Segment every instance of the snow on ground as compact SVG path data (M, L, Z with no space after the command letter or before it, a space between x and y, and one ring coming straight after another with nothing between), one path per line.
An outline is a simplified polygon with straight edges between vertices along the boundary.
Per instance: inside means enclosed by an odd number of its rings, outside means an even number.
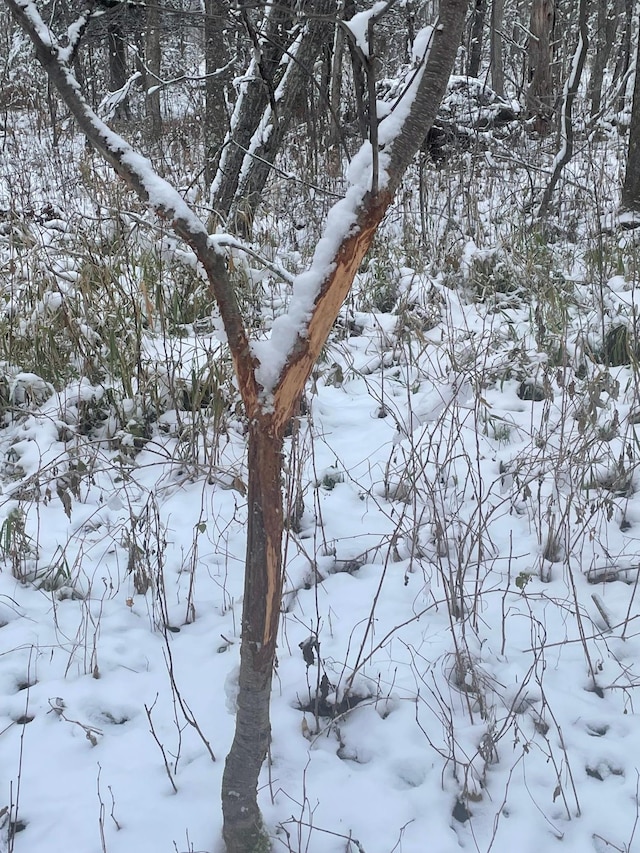
M457 248L457 274L390 264L398 278L396 303L389 314L367 303L373 282L363 274L306 392L307 409L286 445L291 522L286 544L287 577L272 706L273 740L259 798L278 850L341 853L563 850L572 853L635 850L640 761L638 598L640 495L638 488L638 384L632 357L606 367L598 354L609 331L631 322L638 289L631 276L617 275L592 284L576 247L540 247L526 282L515 280L504 247L494 238L496 198L486 200L485 235L464 230L466 200L454 197L450 213L461 233L440 236ZM192 382L220 364L220 343L211 331L190 326L172 336L152 327L150 309L131 397L116 382L78 377L57 391L26 365L4 363L0 540L0 850L38 852L220 851L220 781L233 732L246 522L243 418L217 389L196 414L171 403L171 385L193 394ZM20 333L28 336L43 317L54 325L83 270L61 266L53 247L41 270L11 231L0 247L13 280L38 281L45 291ZM46 245L73 239L58 219L25 228ZM151 387L165 410L150 420L138 400ZM23 303L19 286L5 307L3 322ZM104 332L87 321L85 337Z

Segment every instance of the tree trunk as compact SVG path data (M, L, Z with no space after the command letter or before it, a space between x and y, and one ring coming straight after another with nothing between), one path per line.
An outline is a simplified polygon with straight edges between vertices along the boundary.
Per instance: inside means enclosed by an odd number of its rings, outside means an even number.
M218 220L225 222L236 194L242 164L251 141L266 107L273 96L273 82L284 52L290 45L290 40L287 36L291 21L291 10L292 0L284 0L278 5L268 5L261 31L265 34L260 39L252 29L252 35L255 39L253 60L241 89L231 121L231 125L212 190L211 205Z
M341 173L342 151L341 147L342 131L339 114L342 91L343 57L344 53L344 35L340 26L335 26L334 34L331 71L329 85L329 98L330 126L327 156L328 160L327 166L329 175L334 178L340 177Z
M116 19L111 21L108 26L107 35L109 62L109 79L110 91L115 92L122 88L127 80L127 67L126 46L121 18L122 12L118 10ZM124 99L117 105L115 119L130 117L127 99Z
M504 98L504 70L503 37L502 33L504 22L504 0L492 0L491 13L490 46L490 61L492 86L497 95Z
M563 169L573 156L573 142L574 138L572 116L573 104L579 88L582 73L588 48L588 34L589 0L579 0L578 20L579 30L578 43L575 50L566 82L563 89L563 94L560 119L560 146L555 158L553 170L538 209L537 216L541 217L547 212L556 186Z
M595 53L589 82L588 95L591 102L590 114L593 118L600 112L602 89L604 73L611 51L615 34L616 15L608 0L601 0L597 4L597 14L595 32Z
M281 548L283 529L283 518L281 484L281 461L282 439L275 434L268 419L254 421L250 427L248 445L248 518L246 563L243 608L241 656L235 738L226 761L222 785L222 803L224 819L224 837L228 853L261 853L270 849L269 839L263 826L256 795L259 774L268 750L270 735L269 705L281 600L282 582Z
M352 66L353 82L353 93L355 101L359 133L362 140L367 138L369 126L369 120L367 110L365 105L366 101L365 97L366 89L366 77L361 57L352 39L348 39L348 44ZM350 20L357 12L355 0L345 0L345 19Z
M527 101L529 116L535 118L534 127L542 136L548 132L553 114L554 98L554 91L552 70L553 50L553 35L555 19L555 0L533 0L530 24L530 34L528 50L529 75L529 85L527 91Z
M619 9L617 17L622 20L622 30L616 59L616 63L614 73L614 84L622 80L627 73L631 59L631 44L633 13L634 0L618 0L617 7ZM625 93L624 88L619 97L618 110L620 111L624 110L625 104Z
M631 122L629 132L629 142L625 178L622 193L622 208L634 211L640 211L640 75L638 65L640 61L640 39L637 49L635 78Z
M158 141L162 132L162 125L160 91L158 87L161 67L161 52L160 35L161 17L159 4L155 0L147 8L147 29L145 41L145 51L146 67L149 72L146 76L145 88L146 92L146 113L150 123L150 135L154 142Z
M291 50L285 74L278 88L279 94L276 112L269 104L249 146L250 153L246 157L241 170L242 176L238 184L228 218L233 230L246 240L251 238L255 213L261 201L263 191L276 156L281 147L293 117L295 106L303 91L305 85L313 76L313 67L323 45L331 36L333 24L329 17L336 14L336 0L313 0L314 13L318 18L309 21L296 50Z
M487 4L486 0L475 0L475 7L472 19L472 24L470 38L468 72L469 77L477 78L479 74L482 52L483 33Z
M211 185L216 172L220 155L229 124L226 105L224 80L227 75L221 76L216 73L228 63L228 52L225 31L228 11L224 0L205 0L204 37L205 67L205 113L204 136L205 178L207 186Z

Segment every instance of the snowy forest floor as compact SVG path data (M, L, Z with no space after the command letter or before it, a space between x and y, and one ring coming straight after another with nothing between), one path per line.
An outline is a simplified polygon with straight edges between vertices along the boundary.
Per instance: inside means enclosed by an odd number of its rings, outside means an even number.
M479 135L476 149L410 176L318 364L286 446L287 495L286 586L272 706L273 739L259 797L277 849L302 853L449 853L455 851L602 853L637 850L640 773L640 603L639 284L635 235L614 226L625 141L613 128L582 138L560 186L559 209L544 223L534 221L526 202L545 182L554 147L516 131ZM0 380L2 492L0 502L0 851L34 853L218 852L221 773L233 733L245 538L245 425L215 316L190 257L172 242L67 130L57 151L25 115L6 123L0 179ZM269 209L258 224L255 249L292 273L305 267L327 206L310 188L297 207L275 183ZM288 289L267 268L235 252L232 262L247 312L261 335L286 303Z

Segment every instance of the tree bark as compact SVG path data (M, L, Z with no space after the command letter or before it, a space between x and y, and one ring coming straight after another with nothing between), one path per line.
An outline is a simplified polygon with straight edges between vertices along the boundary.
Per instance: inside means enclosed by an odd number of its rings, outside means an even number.
M491 13L490 46L490 61L492 86L497 95L504 99L504 70L503 37L502 33L504 24L504 0L492 0Z
M591 102L590 114L593 118L600 112L603 80L606 66L609 59L614 41L617 18L609 0L601 0L597 4L597 15L595 33L595 53L589 83L588 96Z
M314 19L308 22L297 49L291 50L286 71L278 91L277 111L269 104L255 134L258 138L251 141L241 172L242 176L238 184L229 213L228 222L239 235L247 240L251 238L254 216L262 198L262 194L277 154L281 148L285 136L290 126L295 106L303 91L305 83L313 78L313 67L323 45L331 36L334 23L324 19L336 13L337 0L313 0Z
M528 49L528 68L529 84L526 95L529 116L535 118L535 128L542 136L548 132L553 114L554 92L552 69L553 51L553 35L555 19L555 0L533 0L530 23L530 35Z
M573 131L572 112L573 104L578 91L588 48L588 34L589 0L579 0L578 20L579 28L578 42L573 57L568 77L564 87L560 120L560 147L556 156L552 173L544 193L537 212L538 217L543 216L548 210L554 191L563 169L573 156L573 143L574 135Z
M110 91L115 92L122 88L127 80L127 66L126 45L121 17L123 13L118 9L115 19L109 22L107 33L107 37L109 61L109 71ZM126 97L117 105L115 119L129 118L129 109Z
M282 541L283 521L281 479L282 438L274 431L268 417L255 420L250 426L248 444L248 527L242 626L242 641L235 737L226 762L222 785L222 803L224 819L224 836L228 853L256 853L270 848L256 799L256 790L260 771L268 750L270 735L269 706L282 591Z
M640 210L640 75L639 71L640 55L640 41L639 39L636 58L636 67L631 122L629 132L629 142L625 178L622 193L622 207L635 212Z
M620 80L626 73L629 67L631 55L631 43L634 0L616 0L616 17L621 24L621 36L618 43L618 48L614 73L614 82Z
M475 0L475 7L472 18L472 24L470 36L469 58L468 69L468 76L477 78L479 74L482 52L483 33L487 4L487 0Z
M154 142L158 141L162 132L162 124L159 82L161 66L161 48L160 35L161 19L160 8L158 0L154 0L147 8L147 29L145 41L145 50L146 68L149 73L145 75L146 79L145 89L146 93L146 113L150 123L150 135Z
M248 79L243 82L231 121L231 125L220 160L218 172L212 188L211 206L218 221L226 221L237 190L238 182L245 155L265 109L273 94L272 90L275 76L285 50L290 44L287 34L291 20L293 0L282 0L279 4L269 5L265 13L261 36L255 33L254 58L247 74Z
M222 77L217 74L228 63L228 52L224 29L228 18L228 9L225 0L205 0L204 37L205 67L205 113L204 136L205 180L207 185L211 184L215 175L220 155L229 124L225 96L225 87L226 75Z

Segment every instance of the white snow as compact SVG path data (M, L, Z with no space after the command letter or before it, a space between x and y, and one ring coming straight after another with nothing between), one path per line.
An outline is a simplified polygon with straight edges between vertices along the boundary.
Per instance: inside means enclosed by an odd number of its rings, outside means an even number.
M389 4L384 0L378 0L373 6L352 16L350 19L343 22L352 35L357 46L365 57L369 56L368 30L370 20L380 14Z

